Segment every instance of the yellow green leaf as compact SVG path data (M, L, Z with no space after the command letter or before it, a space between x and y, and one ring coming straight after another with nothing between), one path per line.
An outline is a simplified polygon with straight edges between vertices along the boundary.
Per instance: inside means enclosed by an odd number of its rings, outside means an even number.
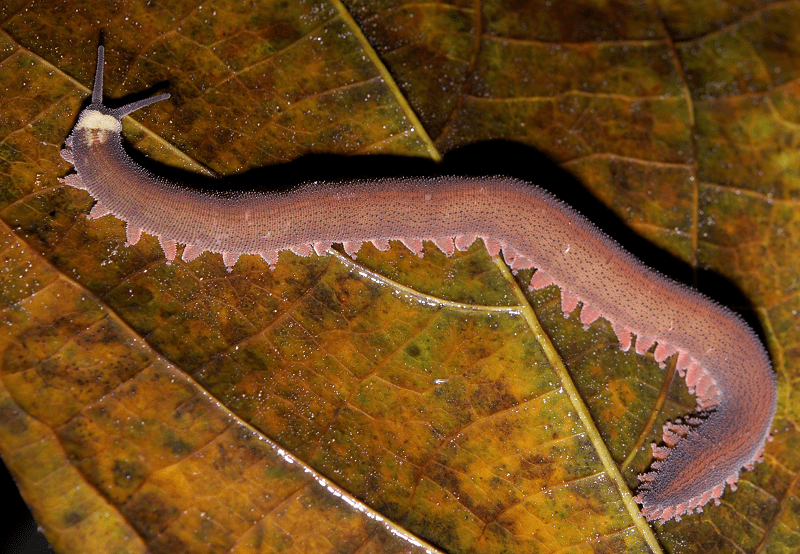
M724 552L791 551L797 544L798 269L799 9L793 4L575 2L408 4L392 2L316 2L64 4L8 2L0 10L0 453L48 540L58 552ZM281 187L332 163L321 155L389 154L386 171L417 167L410 158L453 160L459 147L497 138L521 144L518 164L499 168L488 158L482 171L534 178L573 203L568 173L651 246L647 255L695 284L760 323L779 377L780 405L765 461L705 512L663 525L643 522L631 497L664 422L694 410L694 400L670 365L660 369L652 357L620 352L615 335L603 319L584 330L576 315L564 319L556 287L527 293L528 270L514 276L479 244L448 259L429 242L421 259L396 242L387 253L364 245L355 261L342 253L304 259L284 251L274 271L256 257L243 257L230 274L216 254L168 265L154 236L126 247L124 224L112 217L86 220L92 198L57 181L72 169L58 154L89 94L101 28L106 49L106 97L110 106L167 89L173 96L123 121L127 146L149 168L196 181L198 187L223 186L206 178L224 174L234 186ZM538 150L561 166L526 168ZM375 163L363 156L336 160L355 169ZM614 229L600 210L584 214Z

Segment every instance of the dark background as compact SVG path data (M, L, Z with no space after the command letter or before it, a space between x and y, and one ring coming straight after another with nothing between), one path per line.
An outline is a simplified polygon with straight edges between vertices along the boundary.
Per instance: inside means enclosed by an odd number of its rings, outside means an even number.
M43 554L54 552L43 535L37 531L37 525L33 519L26 505L20 496L15 483L4 465L0 463L0 496L6 509L6 513L2 518L2 524L0 524L0 553L5 554Z

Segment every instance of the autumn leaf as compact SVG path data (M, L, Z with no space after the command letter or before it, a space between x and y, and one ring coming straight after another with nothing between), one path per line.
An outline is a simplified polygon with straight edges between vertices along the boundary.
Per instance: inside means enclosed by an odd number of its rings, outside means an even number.
M797 543L797 320L798 169L800 40L796 3L575 3L413 4L340 2L85 5L13 2L0 9L0 117L1 355L0 454L56 551L474 552L587 551L633 552L788 551ZM87 221L91 197L56 181L72 169L58 153L90 91L101 28L106 49L106 99L111 105L168 89L173 97L123 121L127 147L144 165L205 187L283 187L302 181L382 172L499 171L539 182L609 229L609 212L650 242L642 257L681 278L680 263L702 290L742 311L753 308L779 375L780 405L765 461L705 512L663 525L646 525L631 497L664 422L694 410L694 400L669 365L662 370L652 357L620 352L614 333L603 319L584 330L576 314L564 319L556 287L527 293L528 270L514 275L479 244L449 259L429 243L421 259L397 243L386 253L364 245L355 260L341 253L303 259L285 251L274 271L257 257L243 257L230 274L217 254L168 265L154 236L125 247L124 223L110 217ZM577 181L600 201L596 205L577 196ZM319 155L384 154L394 158L328 157ZM500 138L509 143L458 148ZM482 163L459 163L479 152Z

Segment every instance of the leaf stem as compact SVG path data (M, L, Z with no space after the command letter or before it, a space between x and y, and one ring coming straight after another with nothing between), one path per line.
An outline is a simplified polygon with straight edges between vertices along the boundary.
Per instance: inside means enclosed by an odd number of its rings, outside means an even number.
M339 0L330 0L339 15L351 30L362 47L364 52L376 68L380 76L394 96L403 113L409 121L411 129L423 144L432 160L438 163L442 161L442 156L409 103L385 65L343 3Z
M510 286L519 304L519 309L542 348L545 355L559 377L565 391L574 407L590 441L598 455L607 474L616 484L623 503L630 515L634 525L654 554L663 554L662 549L650 526L642 516L630 490L616 463L612 457L561 357L540 323L523 291L505 263L500 257L495 257L495 263Z

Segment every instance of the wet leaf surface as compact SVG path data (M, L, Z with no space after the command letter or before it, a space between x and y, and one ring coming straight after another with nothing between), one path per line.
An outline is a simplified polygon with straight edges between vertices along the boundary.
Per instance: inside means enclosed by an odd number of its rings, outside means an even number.
M796 3L562 3L426 4L335 2L94 5L12 2L0 9L0 354L0 454L56 551L419 552L648 552L791 552L798 542L797 502L798 242L798 7ZM742 291L731 307L754 311L779 375L780 404L765 463L742 475L738 490L701 514L654 527L656 546L629 499L663 423L695 408L682 382L648 356L620 352L613 331L602 319L584 331L576 315L564 319L556 287L523 295L530 270L513 276L479 244L449 259L429 243L421 259L397 243L386 253L365 245L355 261L343 254L303 259L286 252L272 271L258 258L244 257L230 274L215 254L168 265L154 236L126 248L124 225L111 217L87 221L91 198L56 181L71 169L58 153L88 95L101 28L105 29L107 99L121 103L167 88L173 96L123 122L129 150L166 172L230 175L235 186L282 186L298 180L270 166L298 159L292 171L320 160L308 154L385 154L433 159L464 145L501 137L547 154L636 232L689 266L697 284L713 297L730 302L703 269L709 268ZM565 183L549 187L573 203Z

